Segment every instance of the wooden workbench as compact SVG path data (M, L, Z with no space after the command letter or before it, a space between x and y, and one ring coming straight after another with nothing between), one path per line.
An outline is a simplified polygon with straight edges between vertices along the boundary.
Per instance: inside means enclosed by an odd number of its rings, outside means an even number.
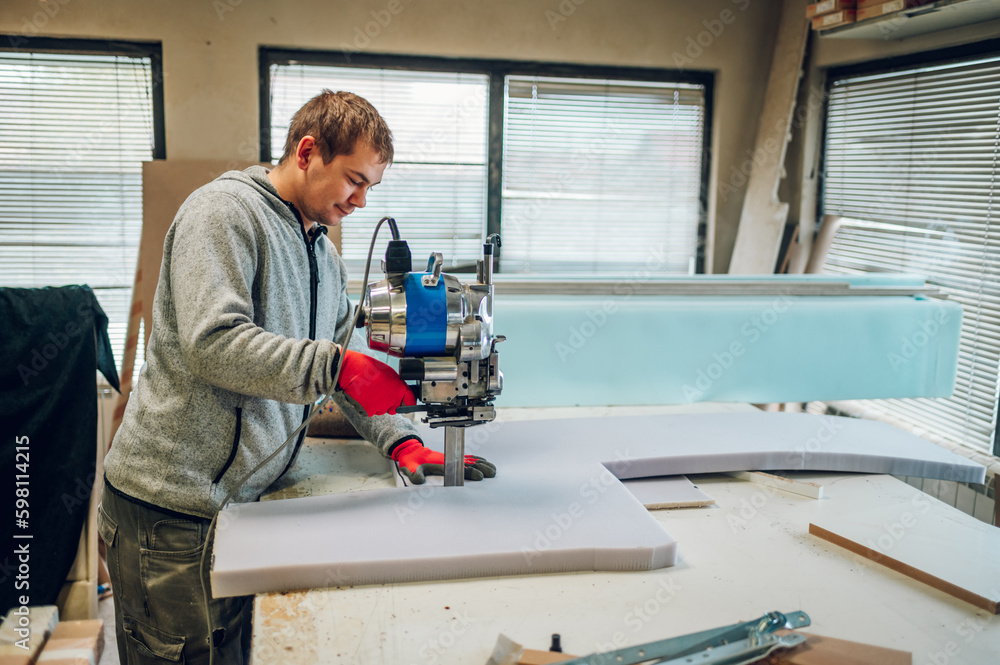
M755 618L768 611L805 610L812 618L811 632L912 652L914 665L981 665L1000 662L1000 618L807 534L809 521L822 515L846 515L887 503L910 502L918 490L893 477L853 474L798 473L796 477L824 484L826 498L814 500L721 475L697 476L695 482L718 502L715 507L653 512L679 543L679 565L661 570L637 573L579 573L324 589L257 595L254 607L253 657L256 663L425 665L485 663L500 632L533 649L547 649L551 633L560 633L565 651L580 654L660 639ZM361 491L394 486L389 464L364 442L309 438L294 469L264 498L270 500L344 491ZM745 405L704 405L681 407L593 409L514 409L501 412L500 419L514 419L751 409ZM956 510L928 497L935 511ZM441 524L441 529L462 529L462 524Z

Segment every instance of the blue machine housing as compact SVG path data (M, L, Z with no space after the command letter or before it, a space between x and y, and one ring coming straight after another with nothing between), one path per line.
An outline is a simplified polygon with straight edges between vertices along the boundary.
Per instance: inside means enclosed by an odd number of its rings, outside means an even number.
M422 278L432 273L424 272L409 272L404 279L404 290L406 302L406 330L405 355L412 357L437 356L448 355L447 342L447 292L443 279L439 280L436 286L427 286L422 283Z

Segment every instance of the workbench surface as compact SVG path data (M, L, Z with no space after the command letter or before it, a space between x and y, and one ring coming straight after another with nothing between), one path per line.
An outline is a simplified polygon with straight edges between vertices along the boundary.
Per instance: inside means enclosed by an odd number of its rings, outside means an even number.
M889 475L799 473L793 477L823 484L826 496L818 501L722 475L704 475L691 478L718 503L708 508L653 511L653 515L679 542L679 565L657 571L616 573L595 572L337 588L257 595L254 606L253 657L256 663L433 665L486 663L500 632L531 649L547 649L551 633L561 633L564 650L578 655L680 635L756 618L768 611L804 610L812 617L810 632L912 652L914 665L981 665L1000 663L1000 618L808 534L809 520L823 516L850 515L874 506L927 501L934 511L956 511ZM389 463L365 442L307 438L295 467L263 498L268 500L395 486ZM508 419L749 410L749 405L717 404L679 407L500 410L500 419ZM441 529L462 529L462 524L442 524Z

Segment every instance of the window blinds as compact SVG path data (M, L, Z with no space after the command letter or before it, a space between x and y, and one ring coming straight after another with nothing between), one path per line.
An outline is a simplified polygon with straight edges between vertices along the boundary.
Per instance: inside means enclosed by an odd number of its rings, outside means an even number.
M447 266L473 263L481 254L486 222L488 75L479 74L274 63L270 68L271 88L271 158L275 163L281 156L291 118L300 106L325 88L349 91L368 99L380 112L394 134L395 163L386 170L382 182L368 193L366 209L356 211L342 223L342 255L356 278L361 278L375 223L385 215L394 217L413 254L415 268L433 251L443 252Z
M836 237L825 267L829 273L906 272L923 274L964 308L957 386L952 397L945 399L876 400L866 405L937 435L989 453L993 450L997 422L998 372L1000 365L1000 235L996 225L1000 201L997 158L1000 145L1000 56L910 68L904 71L853 76L832 81L829 98L824 181L825 212L847 217Z
M705 89L697 84L641 82L510 75L505 82L501 269L505 272L604 272L687 273L695 271L700 224L704 219L701 196L705 114Z
M152 159L153 130L150 58L130 56L0 52L0 285L27 288L76 284L89 284L109 318L109 334L116 357L123 351L142 222L141 162Z

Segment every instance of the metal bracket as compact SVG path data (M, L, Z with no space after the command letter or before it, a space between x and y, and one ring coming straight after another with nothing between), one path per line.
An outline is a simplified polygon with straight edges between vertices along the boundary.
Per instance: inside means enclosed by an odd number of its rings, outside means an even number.
M443 254L439 252L434 252L429 256L427 268L427 272L432 273L421 277L421 283L425 286L432 287L436 287L440 279L443 265Z
M755 620L613 651L593 654L562 662L561 665L638 665L652 660L661 665L744 665L762 659L776 649L797 646L805 641L805 636L797 634L777 635L775 631L781 629L796 629L811 625L810 617L804 612L799 611L786 614L771 612Z

